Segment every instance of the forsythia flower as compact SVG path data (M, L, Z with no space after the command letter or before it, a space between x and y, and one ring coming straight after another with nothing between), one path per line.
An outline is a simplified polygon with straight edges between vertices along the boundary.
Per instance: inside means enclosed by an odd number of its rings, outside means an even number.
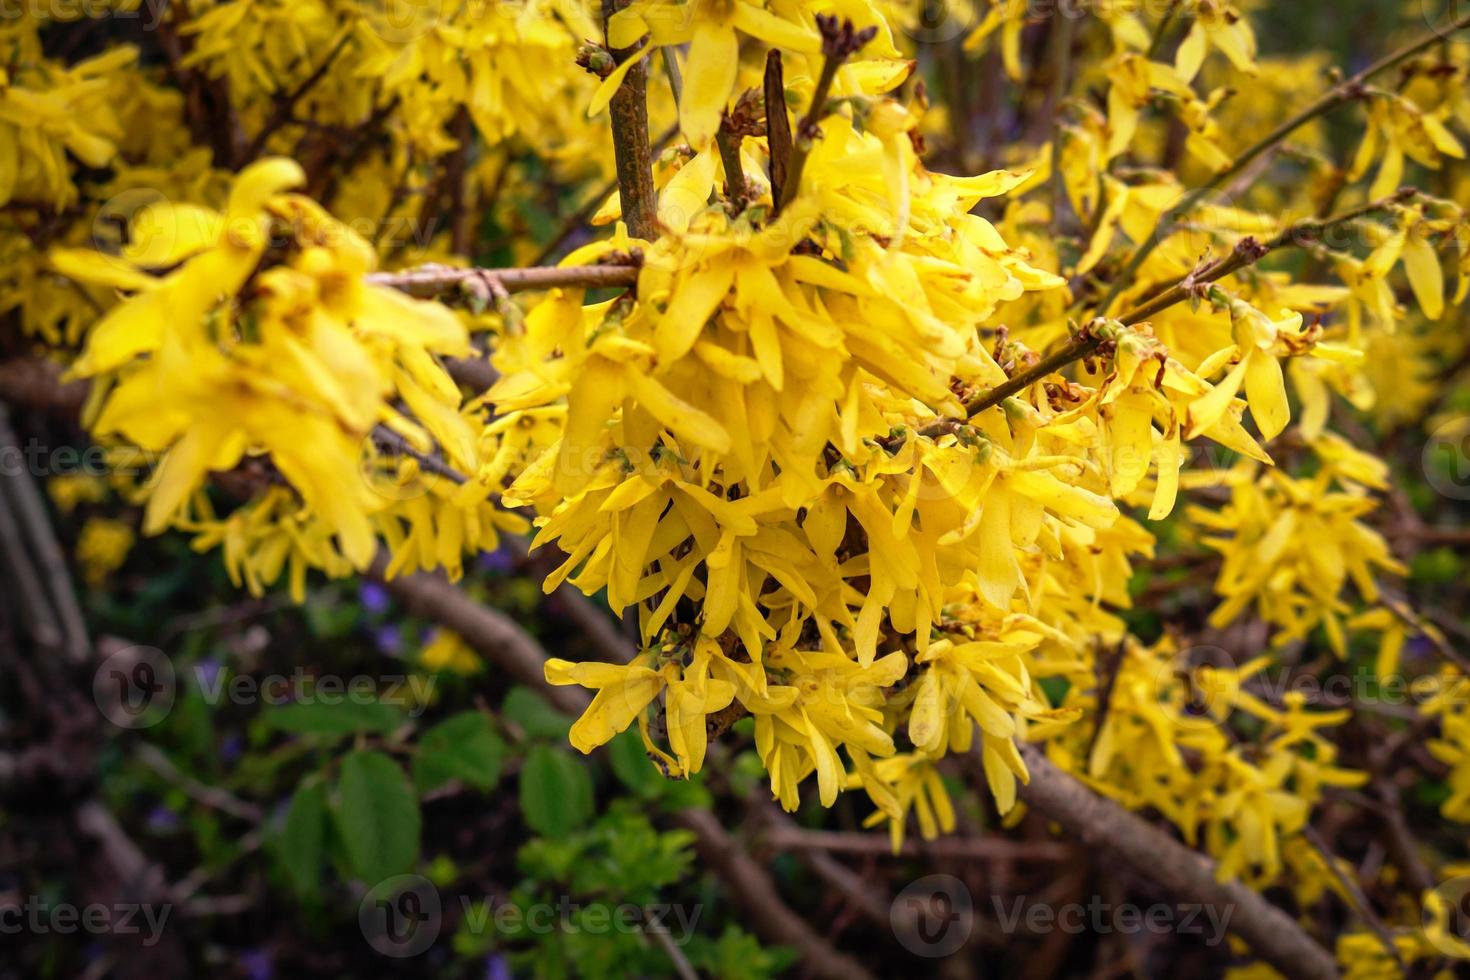
M494 548L496 528L519 525L484 501L480 487L410 493L403 512L375 518L397 492L374 481L379 427L412 444L428 446L430 434L456 467L476 472L481 448L460 411L460 393L433 355L466 354L469 350L463 324L445 309L363 281L375 260L368 245L309 201L283 193L304 179L294 162L275 158L250 166L234 184L223 214L183 204L157 204L138 213L131 243L119 258L68 249L53 252L52 263L73 278L133 293L93 327L73 375L110 378L92 426L97 435L116 434L162 459L148 497L144 531L152 534L171 523L202 530L214 517L198 492L208 471L228 471L264 456L300 494L302 506L281 513L281 520L319 522L324 535L289 533L255 541L263 581L273 581L289 551L298 595L303 564L332 569L336 554L360 570L372 560L381 533L395 554L389 572L429 563L455 565L466 543ZM285 235L289 263L258 268L276 235ZM248 509L258 517L276 512L258 503ZM400 399L413 416L392 407L390 396ZM147 270L177 267L160 277ZM237 530L219 534L234 541Z
M131 526L119 521L103 518L91 518L83 525L76 547L76 557L83 570L87 583L94 588L98 587L123 564L137 537Z

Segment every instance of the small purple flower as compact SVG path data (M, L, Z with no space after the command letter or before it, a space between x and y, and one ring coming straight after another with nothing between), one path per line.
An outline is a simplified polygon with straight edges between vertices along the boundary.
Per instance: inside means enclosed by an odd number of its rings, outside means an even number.
M481 551L476 560L476 564L479 569L488 573L505 575L513 572L517 563L517 556L507 547L503 545L493 551Z
M378 583L367 582L362 584L359 590L359 600L361 605L370 615L381 615L387 611L391 603L391 599L385 588Z
M201 689L207 694L218 690L219 677L223 667L220 661L213 658L207 658L199 661L195 666L195 677Z
M512 980L512 975L509 968L508 963L504 957L498 954L492 954L486 957L485 964L486 968L484 976L485 980Z
M243 968L245 975L250 980L270 980L274 975L274 967L272 954L268 950L262 949L253 949L242 952L238 958L239 965Z
M374 643L382 654L396 654L400 652L403 644L401 630L397 624L385 624L374 629L373 635Z
M237 734L232 734L221 743L220 754L222 761L229 762L234 761L240 757L244 747L243 738Z
M180 824L179 816L168 808L161 805L153 808L148 814L146 821L149 830L155 833L167 833L177 829Z

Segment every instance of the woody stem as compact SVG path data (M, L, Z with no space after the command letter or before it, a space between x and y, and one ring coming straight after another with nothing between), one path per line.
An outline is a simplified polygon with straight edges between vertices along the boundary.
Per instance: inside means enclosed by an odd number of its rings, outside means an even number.
M652 177L652 158L649 136L647 105L647 63L641 60L628 71L609 104L615 155L615 162L623 217L632 236L647 240L656 237L656 200ZM630 0L603 0L604 27L613 14L627 6ZM613 51L619 62L630 56L629 51Z
M1470 14L1446 26L1431 31L1416 41L1388 55L1330 89L1315 101L1281 124L1269 134L1242 152L1232 165L1189 193L1175 206L1163 215L1150 234L1139 246L1113 281L1095 314L1103 317L1122 291L1130 284L1145 261L1167 236L1167 230L1184 217L1207 195L1236 177L1261 155L1283 141L1301 126L1344 103L1362 96L1365 83L1372 78L1396 66L1432 46L1446 36L1470 26Z
M1410 188L1404 188L1392 195L1345 211L1326 219L1307 219L1294 223L1263 244L1250 238L1243 239L1229 255L1175 282L1149 301L1119 317L1118 322L1125 326L1133 326L1190 297L1202 286L1214 282L1257 262L1272 252L1282 248L1313 243L1331 228L1356 220L1368 214L1388 209L1414 196L1416 192ZM996 405L1064 367L1095 352L1106 338L1093 330L1084 329L1065 344L1024 370L966 403L967 416L972 418L986 409Z

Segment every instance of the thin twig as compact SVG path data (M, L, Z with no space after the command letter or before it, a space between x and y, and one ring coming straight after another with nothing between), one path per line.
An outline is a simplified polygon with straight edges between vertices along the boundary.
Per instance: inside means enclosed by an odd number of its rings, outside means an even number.
M543 671L547 653L515 620L505 614L475 602L440 574L423 572L405 576L385 577L389 563L386 554L381 553L367 572L368 577L381 583L413 613L435 621L456 633L480 654L497 664L518 681L537 691L559 710L578 715L590 704L590 698L582 688L549 685Z
M1134 325L1177 303L1189 298L1198 286L1216 281L1258 261L1272 252L1285 247L1315 244L1326 231L1380 211L1388 210L1411 199L1417 192L1414 188L1405 187L1391 195L1347 210L1330 217L1304 219L1294 223L1263 244L1250 237L1241 240L1230 254L1176 281L1153 297L1118 319L1125 325Z
M191 799L204 806L252 823L259 823L265 816L259 805L242 800L220 787L207 785L184 773L154 744L141 741L135 751L137 758L166 781L175 786Z
M680 980L699 980L699 975L681 949L673 941L665 927L659 926L650 928L644 930L668 957Z
M838 22L834 16L817 15L818 26L822 36L823 65L818 78L811 103L797 130L796 137L786 174L783 178L780 197L775 199L773 215L779 215L796 197L806 162L820 132L819 123L826 113L826 105L837 72L847 59L876 35L875 26L856 31L851 21Z
M1160 19L1151 37L1149 46L1145 54L1146 60L1153 60L1157 55L1178 12L1181 0L1171 0L1170 5Z
M695 835L695 845L705 865L716 873L749 917L751 928L769 942L792 946L801 957L807 975L828 980L869 980L874 976L859 961L838 951L784 901L766 869L752 858L730 834L711 810L690 808L679 812L676 818L679 824Z
M929 841L905 840L896 853L888 836L872 833L806 830L792 824L771 827L762 839L776 849L790 851L817 850L849 854L928 858L947 861L987 861L991 860L1064 861L1074 858L1077 852L1065 843L1050 841L1019 841L997 836L975 837L943 837Z
M458 485L463 485L469 482L470 478L439 457L422 452L414 448L405 437L384 425L379 424L371 431L371 437L376 447L384 451L411 458L426 472L446 478Z
M244 152L244 160L253 160L260 156L271 136L292 118L295 107L306 94L320 82L352 37L353 31L345 28L343 33L316 68L288 94L277 97L272 113Z
M20 617L37 648L44 651L57 651L64 647L63 633L41 584L41 578L31 561L20 524L12 510L4 486L18 477L0 476L0 568L4 573L0 578L7 582L14 595Z
M1349 210L1328 219L1307 219L1294 223L1265 244L1248 237L1239 242L1230 255L1180 279L1140 306L1120 316L1117 321L1125 326L1134 326L1172 306L1200 293L1200 288L1255 263L1279 248L1314 243L1328 229L1360 218L1367 214L1397 205L1415 193L1412 188L1405 188L1390 196ZM1064 367L1095 352L1107 338L1108 332L1088 324L1064 345L1001 384L987 390L966 404L968 418L1000 403Z
M1334 878L1346 893L1355 913L1380 941L1385 950L1401 969L1406 969L1406 965L1396 946L1392 934L1374 911L1369 900L1356 880L1343 872L1324 840L1313 826L1308 824L1303 827L1303 837L1318 854Z
M1167 236L1166 231L1177 220L1185 216L1208 194L1229 182L1263 153L1282 141L1301 126L1343 104L1363 96L1366 82L1430 47L1449 34L1470 26L1470 14L1446 26L1433 30L1418 40L1383 58L1335 86L1242 152L1230 166L1214 175L1210 180L1185 195L1180 202L1162 215L1149 236L1139 246L1116 277L1097 309L1097 315L1104 315L1122 291L1130 285L1143 263Z
M435 265L428 265L401 272L381 272L367 275L366 282L391 287L421 298L437 296L468 283L471 288L491 277L509 292L557 288L608 288L632 286L637 282L639 267L635 263L599 265L494 269L460 268Z
M603 184L580 206L564 220L558 231L537 255L531 264L535 266L542 266L551 262L568 239L585 226L609 196L618 190L618 183L615 176ZM664 131L655 142L652 152L657 154L670 144L678 134L678 127L676 123Z
M1054 15L1052 65L1054 75L1049 104L1052 115L1051 175L1052 227L1059 230L1061 209L1066 199L1066 187L1061 165L1061 147L1064 127L1062 104L1066 94L1070 74L1074 25L1073 17L1067 12L1065 4L1059 2Z
M61 633L62 651L71 661L79 663L88 658L90 647L87 631L65 556L57 539L45 504L30 473L18 470L12 474L0 474L12 515L38 568L47 599ZM20 444L9 422L8 412L0 405L0 446L11 446L19 454Z

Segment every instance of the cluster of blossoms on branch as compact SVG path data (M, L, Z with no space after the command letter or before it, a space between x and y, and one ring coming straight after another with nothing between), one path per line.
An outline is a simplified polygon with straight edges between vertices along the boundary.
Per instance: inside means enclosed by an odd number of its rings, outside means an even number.
M1350 78L1258 58L1250 21L1228 3L1189 0L1150 20L1128 4L1080 4L1048 89L1024 65L1025 3L989 3L960 43L970 58L998 45L1018 104L1042 102L1055 122L1044 143L999 147L978 177L941 174L924 160L964 125L917 80L906 33L917 5L873 0L636 0L611 14L574 2L426 5L406 24L353 4L234 2L170 4L171 64L142 66L127 47L69 64L44 52L35 19L0 30L0 153L0 305L93 384L85 419L95 438L159 453L157 472L129 492L147 504L145 530L185 530L251 589L364 571L383 552L388 574L446 568L534 526L533 547L561 550L546 589L568 583L635 617L642 643L631 664L549 662L546 679L597 691L571 740L587 752L634 725L666 774L700 772L713 736L747 713L774 797L793 810L809 776L823 804L858 789L899 843L911 814L926 837L956 823L942 773L946 757L975 752L1001 814L1014 813L1025 738L1101 792L1162 815L1219 859L1221 875L1321 892L1333 869L1287 846L1327 790L1362 785L1322 734L1348 715L1248 693L1273 653L1236 666L1196 664L1171 638L1144 644L1126 624L1131 569L1153 557L1156 528L1221 555L1216 627L1251 611L1274 629L1273 652L1322 629L1338 656L1367 634L1387 674L1418 623L1382 600L1379 578L1404 571L1368 520L1388 475L1330 428L1337 400L1392 423L1412 415L1470 283L1461 132L1470 127L1466 44L1432 35ZM565 255L566 281L518 305L512 273L429 270L461 295L414 300L414 275L369 277L379 267L535 260L527 207L547 178L584 185L584 214L613 232ZM1444 815L1463 821L1470 754L1465 718L1446 701L1441 756L1459 788ZM1363 131L1352 159L1333 161L1322 123L1335 110ZM380 235L393 221L450 213L413 243ZM494 365L488 390L459 384L452 364ZM1323 93L1306 107L1272 93L1285 78ZM1252 716L1261 736L1244 744L1228 732L1233 713ZM212 105L200 109L172 86L192 72ZM649 187L606 186L641 159ZM230 123L212 144L197 127L222 112ZM1202 447L1230 465L1190 467ZM98 202L143 201L110 217Z

